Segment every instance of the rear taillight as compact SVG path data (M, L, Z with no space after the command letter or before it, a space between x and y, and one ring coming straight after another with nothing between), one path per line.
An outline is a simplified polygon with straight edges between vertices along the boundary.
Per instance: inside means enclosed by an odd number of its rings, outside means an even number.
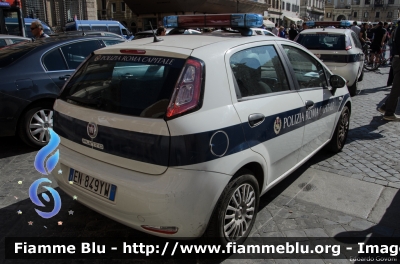
M353 49L352 48L352 46L348 46L344 49L347 50Z
M188 59L181 73L167 109L166 117L169 119L195 110L199 109L201 105L202 86L203 78L203 70L204 72L203 64L201 61L194 59Z

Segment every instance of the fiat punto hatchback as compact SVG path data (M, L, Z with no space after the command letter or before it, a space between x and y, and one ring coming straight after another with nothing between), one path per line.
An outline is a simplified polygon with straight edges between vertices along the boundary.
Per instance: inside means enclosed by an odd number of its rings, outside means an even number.
M345 78L351 96L357 95L358 83L363 80L364 53L363 52L361 43L355 32L349 29L323 28L317 28L315 29L308 29L303 31L296 37L295 41L299 43L308 49L324 62L334 74L337 74Z
M147 38L95 51L68 81L54 105L54 130L61 137L60 160L53 174L62 190L71 196L76 195L79 202L119 222L147 233L165 237L199 237L203 235L221 238L221 242L235 241L240 244L248 235L255 221L260 197L326 145L335 152L342 150L348 132L351 101L343 78L333 74L309 51L297 43L276 37L253 36L250 27L262 26L262 16L253 14L220 15L217 25L235 27L241 34L221 31L202 35L163 36L163 39ZM185 21L189 21L189 26L199 27L209 19L216 22L216 15L178 16L164 18L165 27L186 27Z

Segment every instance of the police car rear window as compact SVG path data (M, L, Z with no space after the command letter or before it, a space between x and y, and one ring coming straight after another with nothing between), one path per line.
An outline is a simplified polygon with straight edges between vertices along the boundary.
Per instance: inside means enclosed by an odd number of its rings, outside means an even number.
M302 34L298 37L297 42L302 45L308 49L315 50L345 50L346 48L346 42L345 35L343 34L329 34L325 33L317 34L319 33L315 34Z
M61 99L70 103L102 111L126 115L137 116L149 118L163 118L166 111L174 88L181 71L185 63L185 59L180 59L163 57L134 55L94 55L80 68L68 83L60 96Z

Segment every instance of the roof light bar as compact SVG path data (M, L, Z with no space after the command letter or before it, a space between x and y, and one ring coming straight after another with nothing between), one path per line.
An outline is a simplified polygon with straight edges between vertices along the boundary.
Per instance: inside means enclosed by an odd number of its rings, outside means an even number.
M210 27L221 27L242 28L261 27L263 24L263 17L258 14L208 14L204 15L192 15L172 16L168 16L164 17L163 22L165 27L170 28L175 28Z

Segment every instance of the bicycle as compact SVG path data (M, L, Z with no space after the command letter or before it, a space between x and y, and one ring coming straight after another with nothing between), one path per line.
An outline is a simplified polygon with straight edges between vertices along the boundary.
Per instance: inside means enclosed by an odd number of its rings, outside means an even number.
M370 47L370 42L366 42L363 47L364 56L364 69L368 70L369 71L373 71L377 70L380 66L388 64L389 61L390 63L391 57L387 58L384 57L384 53L385 51L390 53L390 48L388 49L382 49L379 53L377 58L375 57L373 61L370 61L372 53L372 51Z

